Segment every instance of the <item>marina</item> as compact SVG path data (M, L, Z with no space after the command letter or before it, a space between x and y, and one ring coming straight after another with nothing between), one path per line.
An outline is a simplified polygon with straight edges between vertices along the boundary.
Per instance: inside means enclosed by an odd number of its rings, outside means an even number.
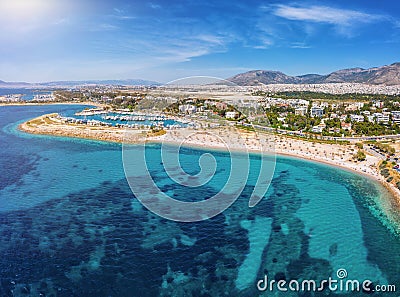
M85 124L91 126L102 126L123 128L144 129L154 127L165 129L175 129L191 127L195 127L197 126L195 122L184 119L174 116L170 116L155 114L146 114L121 110L108 111L98 108L84 110L73 114L67 113L59 114L58 119L64 123L77 124Z

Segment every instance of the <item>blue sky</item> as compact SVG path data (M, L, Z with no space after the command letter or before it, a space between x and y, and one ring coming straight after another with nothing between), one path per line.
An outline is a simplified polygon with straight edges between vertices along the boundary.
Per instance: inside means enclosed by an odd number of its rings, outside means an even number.
M291 75L310 73L324 74L341 68L378 66L400 61L400 1L341 0L331 1L228 1L193 0L187 1L136 1L120 0L116 1L92 0L1 0L0 5L0 80L33 82L62 80L141 78L164 82L192 75L205 75L225 78L244 71L256 69L279 70Z

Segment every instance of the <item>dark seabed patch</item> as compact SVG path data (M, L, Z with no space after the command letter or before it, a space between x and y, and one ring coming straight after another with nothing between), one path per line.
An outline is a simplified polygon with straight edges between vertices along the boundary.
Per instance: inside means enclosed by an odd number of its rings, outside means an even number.
M260 203L254 208L248 208L249 199L254 188L254 181L250 180L237 201L223 213L211 219L195 223L179 223L166 220L145 209L134 197L124 177L119 146L86 141L20 135L9 127L10 123L45 113L60 111L74 112L78 107L39 107L0 108L0 145L7 153L0 155L0 164L6 164L0 178L0 199L5 207L20 201L38 198L35 204L0 213L0 296L145 296L274 296L271 292L259 293L255 283L266 275L275 281L310 278L321 280L334 275L339 264L349 270L349 277L356 275L371 277L376 285L383 278L390 284L397 284L400 271L400 239L388 227L389 221L381 209L382 196L377 185L364 178L338 169L290 158L278 158L275 174L270 188ZM158 145L149 147L151 175L158 187L171 196L184 201L199 201L218 192L229 173L230 164L225 153L213 152L217 160L216 181L212 180L195 191L174 183L163 169ZM199 172L198 160L203 151L184 148L181 153L183 167L188 173L195 174ZM326 290L318 293L295 293L290 296L329 296L336 295ZM173 168L174 177L190 183L193 179L178 174L178 168ZM347 293L338 296L361 296L361 293ZM142 188L150 194L158 193L153 189ZM398 296L395 294L375 294L373 296ZM258 162L259 158L253 155L250 162ZM387 204L391 211L395 214L394 206ZM56 190L60 188L66 190L60 194Z

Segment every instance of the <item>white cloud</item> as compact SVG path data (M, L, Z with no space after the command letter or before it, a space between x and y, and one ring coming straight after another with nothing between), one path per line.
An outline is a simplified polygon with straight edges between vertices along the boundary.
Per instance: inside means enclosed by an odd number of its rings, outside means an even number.
M277 5L272 13L275 15L289 20L304 21L314 22L321 23L326 23L341 26L349 26L355 22L360 23L369 23L381 20L385 18L384 16L371 14L366 13L354 10L340 9L324 6L297 7L293 6L285 5Z
M131 20L136 18L135 16L129 15L127 14L125 10L117 8L113 8L114 13L109 16L110 17L114 19L121 20Z
M56 25L61 25L70 23L70 19L65 17L61 18L60 18L54 21L53 24Z
M154 3L149 3L149 6L153 9L161 9L162 8L161 5Z
M274 45L274 41L272 39L265 36L259 36L259 38L258 38L260 43L253 46L253 48L258 49L267 49Z
M229 41L223 36L208 34L202 34L191 36L187 35L183 36L175 36L161 40L162 43L152 44L151 49L157 55L157 59L168 62L186 62L194 58L218 52L224 52L226 49L226 45Z
M187 32L179 32L180 36L174 33L166 34L161 34L154 31L150 31L146 38L132 39L128 36L122 36L112 43L105 44L101 42L96 43L96 52L101 52L108 56L111 55L116 57L121 56L128 58L141 60L145 58L149 58L155 66L161 63L177 63L190 61L194 58L214 53L226 52L227 48L227 44L231 41L229 37L210 33L198 34L190 34Z
M109 31L113 31L119 29L119 27L115 25L108 23L101 23L99 24L93 24L88 27L88 31L93 32Z
M311 48L311 46L306 44L307 43L301 42L295 42L290 45L291 48L302 49L307 49Z
M192 58L198 57L209 54L210 53L209 49L205 48L201 48L203 49L165 49L161 56L157 57L157 59L166 62L186 62L191 61Z
M208 44L217 45L224 45L224 38L221 37L221 36L206 34L203 35L198 35L198 36L194 38L200 40L198 41L203 41Z

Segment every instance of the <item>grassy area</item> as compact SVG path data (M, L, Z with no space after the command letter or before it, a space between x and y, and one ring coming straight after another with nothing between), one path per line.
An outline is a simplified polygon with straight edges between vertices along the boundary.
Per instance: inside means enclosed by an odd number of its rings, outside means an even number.
M394 164L390 162L384 161L382 161L378 163L379 169L379 173L384 177L386 181L396 186L400 189L400 174L397 170L393 169Z
M313 143L332 144L349 145L350 143L350 141L346 141L328 140L311 138L299 137L294 135L286 134L275 133L275 135L293 139L305 141Z
M38 118L31 120L27 122L27 125L31 126L34 125L39 125L43 123L43 120L41 118Z
M255 132L255 130L252 126L248 126L236 125L235 127L241 130L247 131L250 132Z
M157 131L149 131L147 134L148 137L154 137L161 136L166 134L166 131L164 130L159 130Z
M43 116L31 120L27 122L27 125L29 126L36 125L50 124L54 124L58 123L52 120L51 121L51 117L57 116L59 114L51 114Z
M55 122L53 121L48 117L47 116L43 118L43 120L45 123L46 124L52 124Z

